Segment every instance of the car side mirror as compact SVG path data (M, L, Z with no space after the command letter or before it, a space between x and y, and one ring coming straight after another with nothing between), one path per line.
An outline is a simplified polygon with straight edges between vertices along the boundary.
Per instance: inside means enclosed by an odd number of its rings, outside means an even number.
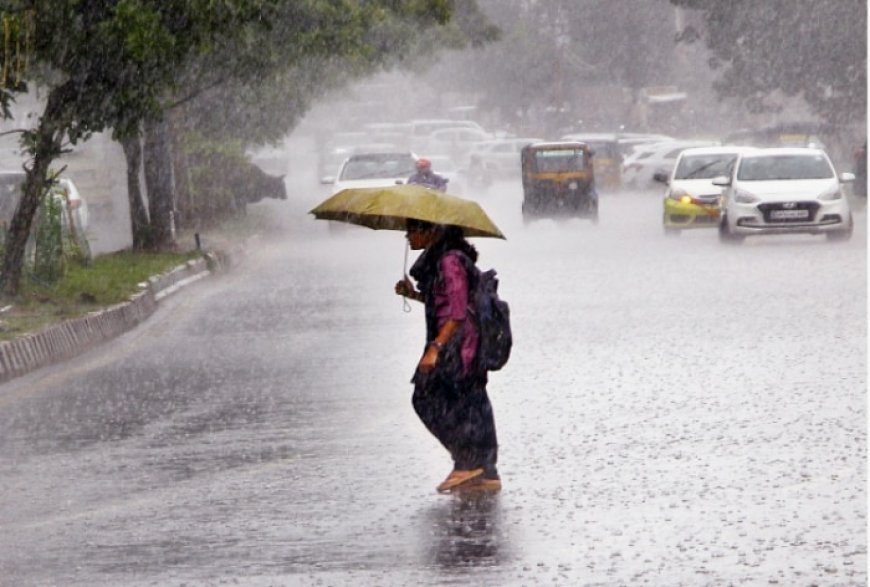
M335 177L331 176L325 176L321 177L320 182L322 184L333 184L335 181Z
M663 172L659 171L653 174L653 180L667 185L669 184L669 178L667 174Z
M721 187L726 187L731 185L731 179L726 176L717 176L712 179L712 184Z
M840 174L839 179L840 183L848 183L856 181L856 176L850 172L845 172Z

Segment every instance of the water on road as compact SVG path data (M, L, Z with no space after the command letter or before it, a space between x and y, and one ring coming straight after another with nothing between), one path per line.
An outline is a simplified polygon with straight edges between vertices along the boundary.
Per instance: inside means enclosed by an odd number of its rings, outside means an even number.
M726 247L707 229L667 238L661 229L661 196L648 193L603 194L600 225L580 220L521 222L519 185L503 181L479 198L509 240L477 240L481 267L499 270L501 295L511 303L515 345L510 364L490 377L505 490L496 497L464 500L435 494L434 487L450 470L450 460L417 420L410 405L410 377L424 342L422 306L406 313L391 288L402 273L405 253L402 235L355 228L334 230L304 214L327 194L309 178L295 178L290 201L258 203L283 224L283 234L258 240L243 266L171 296L146 324L97 350L0 387L0 585L726 585L863 585L866 581L866 220L862 211L853 240L835 244L813 236L765 237Z

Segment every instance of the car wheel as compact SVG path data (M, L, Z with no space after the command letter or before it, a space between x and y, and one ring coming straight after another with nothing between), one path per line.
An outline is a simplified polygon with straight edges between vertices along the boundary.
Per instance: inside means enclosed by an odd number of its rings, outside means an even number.
M672 236L680 236L681 232L679 228L672 227L666 224L667 220L667 215L663 214L662 220L663 222L663 229L665 236L671 237Z
M850 214L847 228L841 231L831 232L827 232L826 235L827 240L831 242L844 242L850 240L852 236L854 228L854 222L851 214Z
M533 216L528 209L525 203L523 203L522 208L522 214L523 224L526 225L530 224L534 220Z
M743 235L736 234L732 232L728 223L727 219L723 213L719 226L719 230L718 230L720 242L731 244L740 244L743 240Z

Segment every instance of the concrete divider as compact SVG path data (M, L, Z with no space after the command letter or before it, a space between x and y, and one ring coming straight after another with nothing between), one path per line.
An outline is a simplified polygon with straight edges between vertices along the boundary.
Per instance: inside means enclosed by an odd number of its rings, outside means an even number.
M140 291L131 296L128 301L51 326L37 332L27 334L13 340L0 342L0 382L4 382L43 367L78 355L133 328L151 316L157 308L159 301L184 287L218 271L226 270L243 254L244 248L229 252L208 252L202 258L190 261L163 274L151 277L148 281L140 284Z

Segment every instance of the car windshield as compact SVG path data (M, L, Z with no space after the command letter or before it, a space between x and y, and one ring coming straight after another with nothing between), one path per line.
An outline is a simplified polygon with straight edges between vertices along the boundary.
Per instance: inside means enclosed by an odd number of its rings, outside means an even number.
M780 180L825 179L835 176L833 170L824 155L796 155L782 155L746 158L741 162L737 176L738 180L751 181Z
M370 154L368 155L358 155L349 159L343 169L340 177L341 181L367 179L408 177L415 172L415 159L409 154Z
M709 155L700 155L684 156L680 161L675 171L674 180L687 179L711 179L718 176L730 176L736 158L736 154L711 154Z
M585 160L583 151L579 149L550 149L535 151L535 157L536 167L538 172L554 172L581 171L585 169Z

